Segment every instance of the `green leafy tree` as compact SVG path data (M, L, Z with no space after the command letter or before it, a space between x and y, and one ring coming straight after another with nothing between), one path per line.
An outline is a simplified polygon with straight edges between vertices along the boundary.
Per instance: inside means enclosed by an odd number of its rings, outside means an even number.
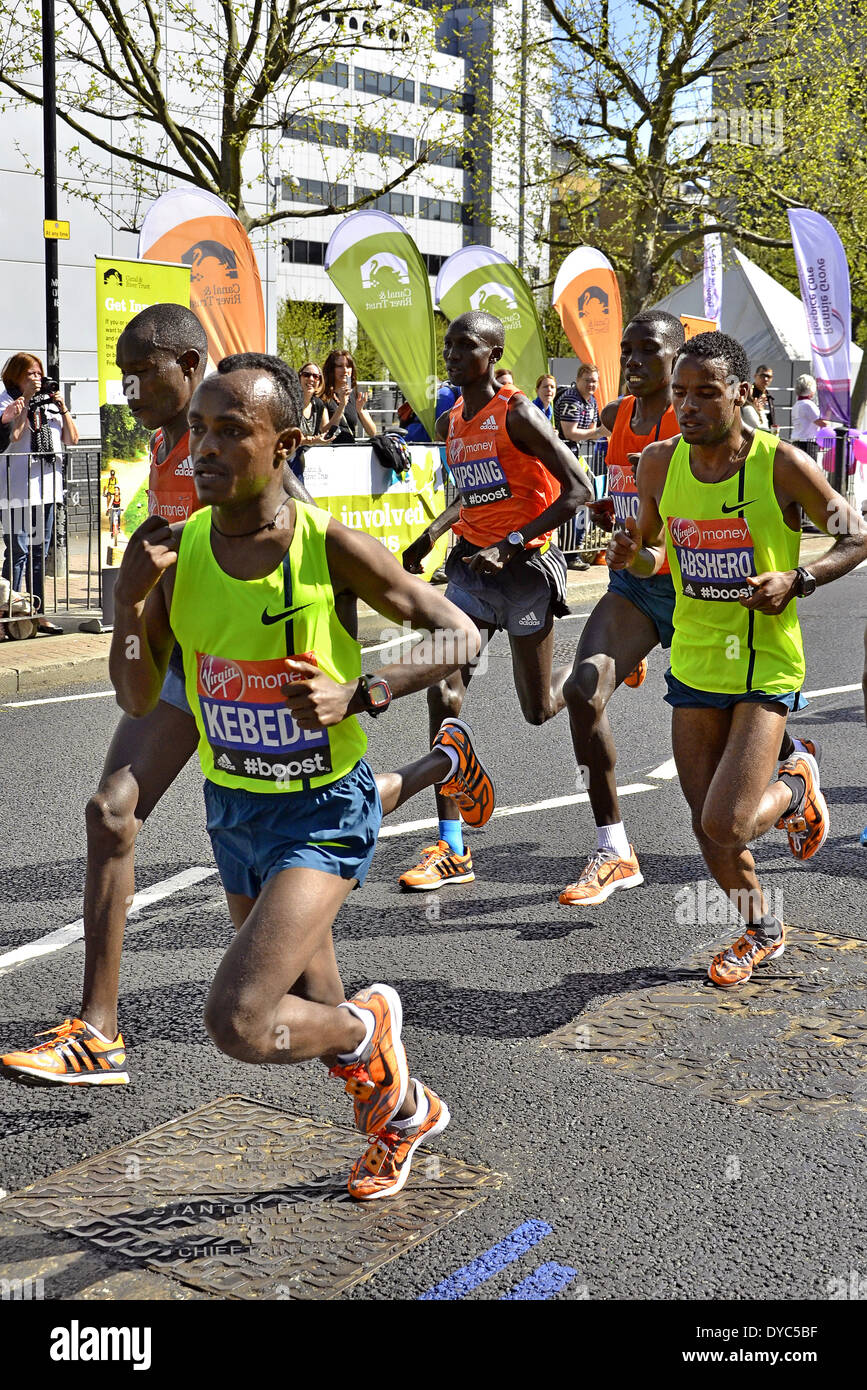
M277 334L278 352L286 362L298 369L308 361L322 363L335 344L336 317L334 307L320 303L285 299L279 303L277 318Z

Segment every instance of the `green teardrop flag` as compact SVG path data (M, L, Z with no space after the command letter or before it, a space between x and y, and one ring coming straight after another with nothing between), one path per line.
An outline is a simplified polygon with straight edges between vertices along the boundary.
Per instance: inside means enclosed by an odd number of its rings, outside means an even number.
M334 231L326 250L325 269L383 360L430 436L434 437L437 382L433 304L427 272L418 247L398 221L384 212L363 210L348 215Z
M506 257L488 247L474 245L460 248L445 261L437 277L436 288L437 307L451 320L471 310L487 311L503 322L505 330L505 350L499 365L512 372L516 385L532 399L536 395L535 384L539 376L548 372L547 348L536 304L524 277Z

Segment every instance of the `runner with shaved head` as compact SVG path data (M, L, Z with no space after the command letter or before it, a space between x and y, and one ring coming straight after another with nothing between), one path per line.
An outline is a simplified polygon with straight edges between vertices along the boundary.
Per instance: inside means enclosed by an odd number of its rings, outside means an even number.
M564 707L563 686L569 668L553 671L553 616L565 613L566 567L562 554L551 543L551 534L592 498L591 486L569 450L523 393L513 386L501 386L496 378L506 339L501 320L477 310L455 318L445 334L444 357L450 380L462 388L462 399L436 423L438 437L446 441L448 466L460 495L459 500L433 521L403 554L404 567L416 573L436 540L451 526L459 539L446 560L447 598L471 618L481 634L482 648L498 630L508 631L516 691L524 720L533 725L549 721ZM465 848L457 803L441 792L437 794L439 825L437 842L423 850L420 861L398 879L407 890L428 891L474 879L472 856ZM428 690L430 732L433 737L445 717L459 715L474 668L466 665Z

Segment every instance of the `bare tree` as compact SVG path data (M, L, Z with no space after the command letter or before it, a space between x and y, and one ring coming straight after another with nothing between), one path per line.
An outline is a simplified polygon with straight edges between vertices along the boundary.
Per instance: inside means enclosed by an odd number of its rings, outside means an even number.
M311 80L342 82L341 62L367 49L393 58L393 82L423 54L433 52L436 12L397 6L391 13L372 0L352 4L341 0L212 0L60 0L57 32L58 118L79 140L71 149L89 198L108 158L114 162L129 198L126 219L134 227L141 206L178 181L217 194L229 204L249 231L287 217L319 217L364 206L403 183L436 150L461 137L444 132L431 105L427 139L396 147L388 139L385 89L378 104L366 102L356 129L335 131L333 87L311 98ZM294 129L342 159L340 171L326 181L331 196L316 208L249 212L244 200L272 167L282 135ZM11 103L41 105L38 72L41 42L39 13L21 0L0 0L0 97ZM353 167L354 155L363 151L399 159L400 171L354 201L337 195L334 187Z

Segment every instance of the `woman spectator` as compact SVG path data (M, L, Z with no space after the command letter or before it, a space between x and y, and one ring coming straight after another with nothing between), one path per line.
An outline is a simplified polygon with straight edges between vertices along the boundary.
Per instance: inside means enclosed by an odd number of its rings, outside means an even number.
M326 405L322 397L322 372L316 363L310 362L303 365L298 374L302 390L303 403L300 418L300 426L304 441L290 461L291 468L299 479L303 478L306 447L333 442L333 438L327 440L322 430L328 417Z
M741 416L744 423L755 429L759 428L775 434L780 434L776 425L774 404L769 389L773 381L773 370L765 364L761 364L756 371L749 401L741 408Z
M533 402L543 413L551 426L554 427L554 419L553 402L556 390L556 379L552 376L543 374L537 379L536 386L537 395Z
M370 439L376 435L378 429L366 410L367 394L358 390L356 367L353 357L348 351L336 349L330 353L323 366L323 378L322 397L330 419L324 430L324 442L331 444L347 444L354 443L359 420Z
M501 368L494 371L495 379L500 387L514 387L514 382L513 374L509 369Z
M4 559L3 573L16 591L27 589L39 611L35 616L39 634L57 635L63 630L44 617L44 564L53 529L55 504L62 499L61 449L78 442L78 431L58 391L50 392L45 403L32 405L33 397L41 393L45 372L39 357L20 351L8 359L2 370L3 391L0 395L0 423L9 429L9 440L0 463L0 507L3 533L11 537L11 551Z
M795 386L797 398L792 407L791 418L791 441L795 447L799 448L816 460L818 453L817 438L817 428L828 428L829 422L821 417L815 398L817 393L817 386L814 376L805 373L798 377Z

